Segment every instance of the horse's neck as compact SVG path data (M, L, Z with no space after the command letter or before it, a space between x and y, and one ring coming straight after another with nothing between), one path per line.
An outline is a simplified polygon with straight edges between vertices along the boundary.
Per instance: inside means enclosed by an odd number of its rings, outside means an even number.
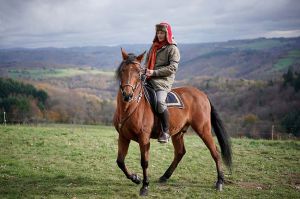
M142 90L142 93L141 98L138 103L135 99L135 102L133 103L125 103L122 98L122 95L119 94L117 98L118 103L117 106L117 110L114 121L115 126L117 127L119 132L123 132L121 130L125 125L128 129L132 128L136 129L143 128L143 127L138 125L155 125L155 118L146 118L144 117L149 117L149 113L154 115L153 116L155 117L153 112L152 111L150 103L147 100L144 94L144 90ZM151 135L152 129L149 134L150 137L157 137L158 135ZM128 107L126 112L125 108L126 104L129 104L127 105ZM150 126L149 129L150 129L154 128ZM143 123L144 120L147 124ZM152 119L154 123L151 123Z

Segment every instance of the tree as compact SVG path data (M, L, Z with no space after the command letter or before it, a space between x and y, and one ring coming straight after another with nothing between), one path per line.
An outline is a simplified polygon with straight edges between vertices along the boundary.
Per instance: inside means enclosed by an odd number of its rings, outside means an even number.
M295 73L296 78L294 80L294 86L295 92L298 92L300 89L300 73L295 72L297 73Z
M39 90L35 93L37 94L35 95L40 102L44 104L45 104L46 101L48 97L48 94L43 90Z
M254 124L258 121L258 117L255 115L251 113L250 113L244 116L244 125L252 125Z
M290 133L298 137L300 136L300 112L298 109L297 111L293 111L287 114L286 115L283 119L281 123L282 123L282 126L286 129L287 133Z
M288 72L282 75L284 76L282 76L284 81L283 84L285 86L289 85L288 84L292 86L293 86L294 77L292 67L289 67L288 71L286 71Z

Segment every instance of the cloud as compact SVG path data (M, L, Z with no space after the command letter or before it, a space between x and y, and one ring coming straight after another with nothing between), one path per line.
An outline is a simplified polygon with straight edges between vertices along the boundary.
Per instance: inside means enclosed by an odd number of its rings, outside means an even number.
M290 30L286 31L273 31L267 32L262 36L267 37L296 37L300 35L300 30Z
M244 1L236 0L192 0L188 1L174 0L163 1L159 0L151 0L151 2L144 0L72 0L29 0L25 1L19 0L0 0L0 48L15 47L44 47L48 46L61 47L93 45L114 45L126 43L151 43L154 35L154 24L166 20L172 25L176 40L180 43L223 41L231 39L252 38L262 36L298 36L300 28L300 0L267 0L263 1L255 0Z

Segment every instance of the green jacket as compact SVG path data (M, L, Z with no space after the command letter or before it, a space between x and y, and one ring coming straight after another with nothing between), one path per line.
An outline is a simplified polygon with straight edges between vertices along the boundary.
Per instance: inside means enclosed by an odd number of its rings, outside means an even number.
M168 92L171 91L172 85L174 81L176 72L178 68L178 66L180 59L180 55L179 50L176 45L177 44L170 44L172 45L167 45L158 50L156 56L156 61L153 74L148 81L154 88L156 91L159 90L164 90ZM148 53L146 59L146 63L148 63L149 56L149 52L151 52L151 48Z

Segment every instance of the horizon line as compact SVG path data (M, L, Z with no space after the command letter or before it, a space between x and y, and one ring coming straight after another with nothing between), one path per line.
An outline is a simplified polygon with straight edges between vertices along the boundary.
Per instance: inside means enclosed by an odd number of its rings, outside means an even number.
M119 47L127 45L148 45L152 43L130 43L132 44L126 43L122 43L124 44L115 44L109 45L103 44L95 45L87 45L83 46L77 45L79 46L61 47L48 46L44 47L3 47L5 48L0 47L0 50L5 50L24 49L45 49L49 48L56 49L61 49L80 48L85 48L108 47ZM253 38L237 39L233 39L221 41L200 42L191 42L177 43L180 45L190 45L205 44L220 43L224 43L238 41L256 40L261 39L269 40L276 39L293 39L300 38L300 34L299 36L289 37L257 37Z

